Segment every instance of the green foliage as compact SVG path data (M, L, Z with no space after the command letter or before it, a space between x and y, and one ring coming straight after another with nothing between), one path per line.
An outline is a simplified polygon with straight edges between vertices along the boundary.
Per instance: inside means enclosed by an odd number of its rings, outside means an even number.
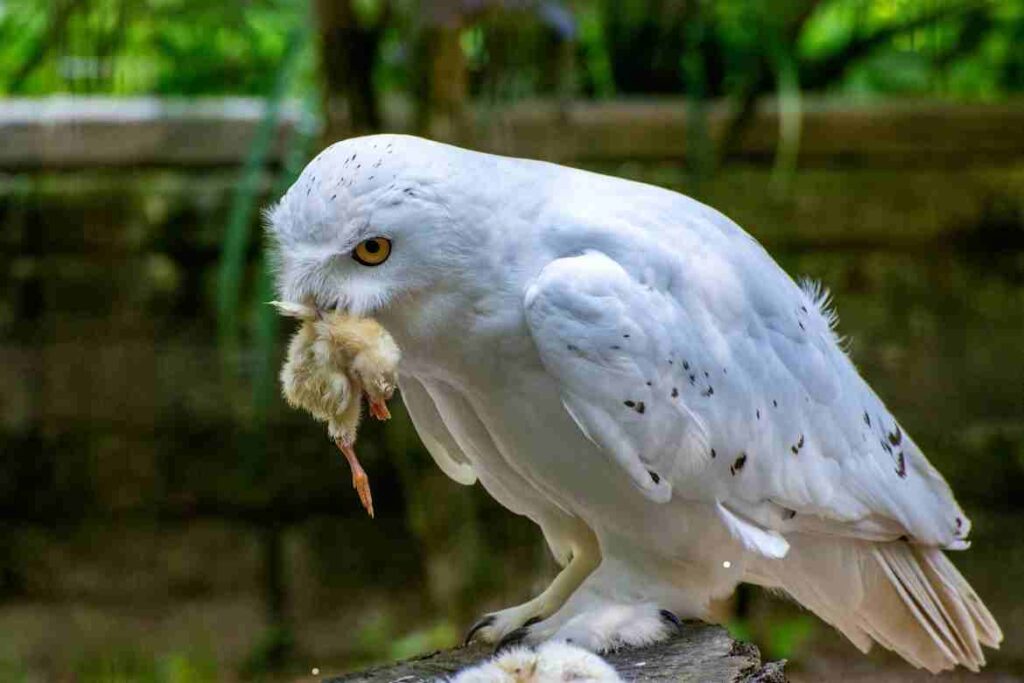
M820 623L811 614L802 613L791 616L775 615L770 620L760 619L753 622L747 619L733 619L725 625L731 636L736 640L756 643L761 650L765 660L791 659L798 658L801 653L801 649L813 636Z
M18 657L5 646L0 651L0 680L7 681L11 683L21 683L29 679L27 668L23 662L18 661Z
M792 659L800 653L800 649L812 636L819 623L814 617L808 614L802 614L791 618L776 620L767 625L768 631L766 641L763 646L766 658L770 660L785 659Z
M442 649L451 647L458 642L459 632L450 621L442 620L426 627L416 630L393 641L388 649L388 658L394 660L406 659L433 650Z
M573 9L576 59L569 78L591 96L691 92L694 78L700 78L709 97L721 96L759 83L766 89L763 72L772 42L793 46L801 88L858 94L937 94L979 99L993 99L1024 90L1024 5L1014 2L862 0L728 0L698 3L667 3L660 0L595 0L563 4ZM309 23L307 2L283 0L213 3L197 0L0 0L0 94L37 95L58 92L120 94L204 95L227 94L263 95L270 90L286 53L290 32ZM496 2L491 10L467 17L464 45L474 93L501 100L551 93L555 46L564 38L534 10L501 10ZM375 87L381 92L410 91L419 64L414 60L418 5L408 0L349 0L360 25L382 25L380 56L374 69ZM316 90L315 44L307 40L299 67L286 92L289 97ZM683 64L694 61L692 25L695 19L705 27L699 50L704 73L697 75Z
M247 677L257 677L268 672L279 670L282 664L294 649L295 645L295 637L290 628L280 625L268 628L263 634L241 668L243 674Z
M285 93L298 64L305 32L297 27L288 38L289 46L284 58L275 71L275 79L266 104L266 111L252 142L232 203L222 245L218 274L218 319L221 342L230 350L236 342L241 294L250 242L251 228L260 198L260 184L274 138ZM283 183L274 189L282 191L291 183L304 157L295 158L296 153L303 155L307 145L302 139L289 141L292 154L287 157ZM277 317L265 305L257 308L257 338L271 340L277 336L273 323ZM266 297L271 293L270 280L266 266L262 265L257 286L259 296Z
M749 622L744 619L734 619L725 624L725 626L731 637L737 640L745 642L751 642L753 638Z
M423 625L410 632L402 632L409 627L390 614L380 613L371 618L363 621L357 629L351 634L357 659L369 663L403 660L434 650L451 648L458 643L460 635L458 628L448 618Z
M306 22L304 3L283 0L213 3L191 0L55 0L46 3L35 0L0 0L0 94L37 95L58 92L72 93L194 95L236 94L261 95L269 91L288 46L288 35ZM305 50L303 77L290 85L298 90L311 87L312 50Z
M584 80L593 96L600 98L609 97L615 93L615 83L607 41L605 34L602 14L595 6L586 5L577 14L579 30L579 43L584 69Z
M85 683L211 683L222 679L216 660L211 655L180 652L157 656L132 648L93 652L78 660L74 668L74 680Z

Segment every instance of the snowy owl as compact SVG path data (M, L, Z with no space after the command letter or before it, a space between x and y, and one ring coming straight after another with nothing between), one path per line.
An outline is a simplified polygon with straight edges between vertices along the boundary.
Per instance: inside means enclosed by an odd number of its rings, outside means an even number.
M728 596L740 581L781 590L842 632L862 651L878 641L916 666L937 671L961 665L976 671L985 661L981 646L997 647L1003 636L995 620L943 551L966 549L970 523L941 476L860 375L839 344L825 292L811 285L798 286L752 237L725 216L691 198L660 188L542 162L488 155L409 136L381 135L343 140L319 154L267 216L276 252L280 298L378 319L402 348L398 385L417 432L440 468L461 485L479 482L500 504L538 524L561 570L544 592L526 603L483 616L469 635L488 642L565 640L597 652L669 637L680 618L707 618L710 601Z

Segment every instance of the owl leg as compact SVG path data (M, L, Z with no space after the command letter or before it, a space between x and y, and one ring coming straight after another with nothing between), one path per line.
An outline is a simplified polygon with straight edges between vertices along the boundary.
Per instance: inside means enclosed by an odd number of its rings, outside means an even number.
M566 565L547 588L538 596L523 604L486 615L470 628L465 639L466 644L474 640L491 643L508 643L522 639L530 625L548 617L557 611L594 570L600 562L600 551L595 539L590 535L583 540L571 544L572 556Z
M608 538L602 538L602 560L600 566L590 574L559 610L544 620L523 627L508 637L533 645L548 640L566 641L595 652L604 652L626 647L642 646L668 639L681 628L681 618L703 618L707 611L707 595L689 590L684 577L697 568L672 559L648 553L635 545L622 546L607 543Z

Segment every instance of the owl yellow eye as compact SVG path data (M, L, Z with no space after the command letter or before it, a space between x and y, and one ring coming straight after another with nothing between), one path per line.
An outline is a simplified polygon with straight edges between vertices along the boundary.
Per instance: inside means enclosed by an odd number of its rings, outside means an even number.
M353 258L362 265L371 266L376 266L381 264L387 260L391 251L391 241L382 237L375 237L363 241L358 244L353 251Z

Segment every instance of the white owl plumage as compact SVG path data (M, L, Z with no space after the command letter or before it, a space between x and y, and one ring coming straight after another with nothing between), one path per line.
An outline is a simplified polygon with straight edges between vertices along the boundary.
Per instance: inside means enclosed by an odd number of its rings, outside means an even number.
M961 665L975 670L985 662L981 646L997 647L1003 636L989 612L942 551L966 549L970 523L940 475L859 374L840 346L823 290L796 284L748 234L720 213L676 192L551 164L487 155L408 136L382 135L346 140L321 153L268 215L277 253L281 298L377 317L401 347L400 389L416 428L439 467L461 484L480 482L500 504L537 522L562 569L547 591L525 604L487 615L472 631L482 639L569 640L594 650L652 642L672 632L675 615L705 619L710 601L729 595L741 580L783 591L833 625L865 652L875 641L932 672ZM392 256L373 268L349 256L362 240L389 239Z

